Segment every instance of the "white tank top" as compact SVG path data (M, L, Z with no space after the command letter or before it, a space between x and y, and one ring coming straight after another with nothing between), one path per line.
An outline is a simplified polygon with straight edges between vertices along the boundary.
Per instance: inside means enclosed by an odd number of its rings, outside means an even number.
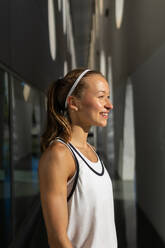
M111 180L108 173L106 169L100 160L98 156L98 162L92 162L85 157L78 149L69 144L64 143L61 139L56 139L67 146L71 150L78 160L79 170L78 178L76 186L73 193L71 197L68 201L68 216L69 216L67 232L69 238L74 248L117 248L117 241L115 224L114 219L114 209L113 196L112 185ZM72 190L76 173L69 181L67 187L69 195Z

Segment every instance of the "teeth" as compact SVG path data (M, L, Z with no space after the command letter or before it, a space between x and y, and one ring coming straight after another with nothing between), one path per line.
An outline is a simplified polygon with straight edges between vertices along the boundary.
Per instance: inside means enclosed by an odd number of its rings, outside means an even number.
M103 116L108 116L108 113L102 113Z

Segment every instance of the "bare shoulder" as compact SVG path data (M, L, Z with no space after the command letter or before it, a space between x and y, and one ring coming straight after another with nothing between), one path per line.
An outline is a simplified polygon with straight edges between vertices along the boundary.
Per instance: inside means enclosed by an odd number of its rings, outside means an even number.
M74 174L76 167L75 169L75 165L73 157L70 150L69 150L67 146L59 142L54 142L51 146L47 148L40 158L38 170L39 170L39 175L46 174L48 173L49 174L55 171L58 173L62 173L67 176L68 174L68 177L72 176L72 174Z

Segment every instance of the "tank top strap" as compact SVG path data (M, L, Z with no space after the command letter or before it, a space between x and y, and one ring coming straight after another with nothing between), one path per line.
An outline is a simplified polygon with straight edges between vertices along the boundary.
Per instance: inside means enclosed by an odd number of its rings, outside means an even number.
M69 201L73 194L76 187L79 175L79 164L78 160L71 147L70 148L70 144L68 144L63 140L60 138L59 137L55 138L55 139L51 141L49 145L50 145L55 141L59 142L65 145L70 151L74 159L76 167L76 172L72 188L67 198L67 201Z
M103 176L104 174L104 166L103 162L99 157L98 155L97 155L101 165L102 169L102 171L101 172L97 172L93 167L90 166L92 165L88 164L90 163L86 161L85 157L83 157L77 149L70 143L69 144L72 149L84 162L88 167L89 169L93 171L93 172L99 176ZM95 151L94 152L97 154Z

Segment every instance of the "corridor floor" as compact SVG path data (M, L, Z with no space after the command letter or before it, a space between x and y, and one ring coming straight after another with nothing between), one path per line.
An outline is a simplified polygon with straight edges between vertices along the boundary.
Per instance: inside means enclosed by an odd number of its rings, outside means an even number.
M128 181L114 180L113 183L115 206L115 216L118 241L118 248L146 248L150 247L151 248L165 248L165 245L143 212L136 204L135 186L133 181Z

